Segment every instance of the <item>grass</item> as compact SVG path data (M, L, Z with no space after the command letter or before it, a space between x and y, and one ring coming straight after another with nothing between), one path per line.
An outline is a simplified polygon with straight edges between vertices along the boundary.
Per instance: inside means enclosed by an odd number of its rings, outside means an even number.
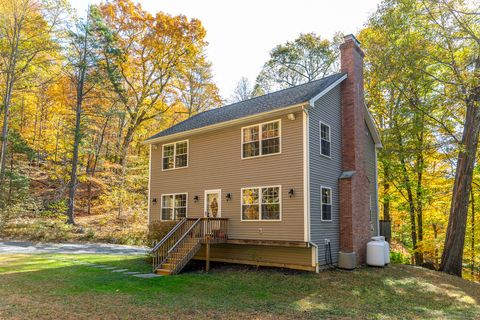
M248 267L217 265L208 274L191 268L182 275L142 279L78 264L73 259L125 268L133 271L150 272L150 266L144 257L103 255L0 255L0 319L40 319L154 319L188 318L203 319L253 319L310 319L324 318L413 319L427 318L436 319L480 319L480 285L451 276L428 270L404 265L392 265L385 269L362 268L352 272L335 270L325 271L318 274L269 269L256 270Z

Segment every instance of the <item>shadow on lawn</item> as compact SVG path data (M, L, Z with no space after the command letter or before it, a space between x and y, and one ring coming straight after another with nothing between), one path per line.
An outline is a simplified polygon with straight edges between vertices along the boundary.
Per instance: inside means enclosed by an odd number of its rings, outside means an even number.
M88 317L154 318L160 316L186 318L256 318L262 319L336 317L377 318L480 318L480 285L425 269L399 265L394 265L384 269L363 268L353 271L326 270L318 274L270 268L260 268L213 263L211 273L202 272L203 263L192 263L181 275L143 279L72 263L53 260L44 256L21 256L4 261L0 255L0 295L7 298L0 304L0 318L7 318L2 312L11 312L12 317L20 315L27 317L50 312L58 314L74 315L79 318ZM150 272L150 266L145 258L97 257L85 257L81 260L137 271Z

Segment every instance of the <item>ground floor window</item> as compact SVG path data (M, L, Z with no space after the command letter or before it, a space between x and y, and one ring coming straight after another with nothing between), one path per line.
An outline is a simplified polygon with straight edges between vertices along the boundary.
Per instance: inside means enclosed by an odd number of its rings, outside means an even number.
M242 220L246 221L253 220L281 220L281 190L280 186L269 186L267 187L258 187L242 188Z
M324 221L331 221L332 219L332 192L331 188L325 187L321 187L321 219Z
M179 194L166 194L162 195L161 218L163 220L178 220L186 217L187 213L187 193L181 193Z

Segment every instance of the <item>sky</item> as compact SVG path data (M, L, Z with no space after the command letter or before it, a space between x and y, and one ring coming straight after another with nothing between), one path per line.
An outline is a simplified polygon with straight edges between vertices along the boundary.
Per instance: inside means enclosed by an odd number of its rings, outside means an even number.
M161 11L174 15L183 14L190 18L200 19L207 32L206 38L209 44L207 50L208 58L212 62L214 78L223 98L229 99L237 83L241 77L246 77L253 84L264 63L268 60L270 51L277 45L296 38L301 33L314 32L324 38L331 39L335 32L340 31L346 34L357 34L365 24L370 14L374 12L381 0L240 0L139 0L133 0L141 3L142 7L152 13ZM77 9L80 15L85 12L89 3L99 3L99 0L70 0L71 4Z

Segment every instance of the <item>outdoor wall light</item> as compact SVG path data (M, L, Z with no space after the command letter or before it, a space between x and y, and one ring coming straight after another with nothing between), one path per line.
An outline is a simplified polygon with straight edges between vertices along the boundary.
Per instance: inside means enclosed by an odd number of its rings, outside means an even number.
M194 202L198 202L199 201L199 197L198 196L194 196L194 199L193 197Z
M290 198L294 197L294 189L290 189L288 193L288 194Z
M153 198L152 201L153 204L156 204L157 203L157 199L155 198Z
M287 115L287 118L292 121L296 119L296 117L294 113L291 113Z
M227 193L226 196L226 200L229 201L230 201L232 197L231 193Z

